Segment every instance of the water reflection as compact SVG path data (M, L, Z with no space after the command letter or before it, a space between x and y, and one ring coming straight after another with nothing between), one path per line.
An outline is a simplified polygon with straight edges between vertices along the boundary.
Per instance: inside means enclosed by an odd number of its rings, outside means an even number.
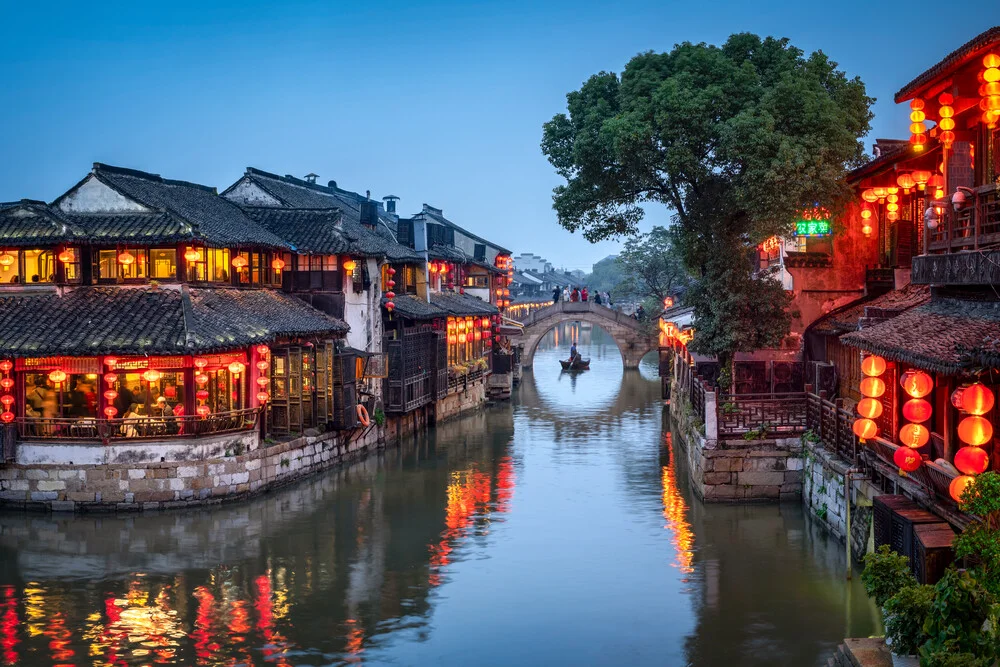
M857 585L843 583L843 549L818 531L797 506L702 506L691 498L683 449L671 433L658 400L655 363L624 374L619 353L606 333L569 326L555 330L541 346L514 402L442 424L432 432L366 460L248 503L183 513L70 517L14 514L0 515L0 660L6 665L411 665L604 664L707 665L822 664L828 650L847 634L866 635L875 630L874 612ZM593 360L590 372L562 379L557 361L574 339Z

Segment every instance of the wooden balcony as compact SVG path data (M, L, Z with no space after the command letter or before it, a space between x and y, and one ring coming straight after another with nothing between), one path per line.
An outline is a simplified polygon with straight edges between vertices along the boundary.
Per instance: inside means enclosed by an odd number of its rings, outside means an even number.
M913 259L912 270L912 283L919 284L982 285L1000 282L1000 190L996 184L977 188L971 201L960 211L955 212L950 205L944 207L944 215L935 230L927 230L927 253Z

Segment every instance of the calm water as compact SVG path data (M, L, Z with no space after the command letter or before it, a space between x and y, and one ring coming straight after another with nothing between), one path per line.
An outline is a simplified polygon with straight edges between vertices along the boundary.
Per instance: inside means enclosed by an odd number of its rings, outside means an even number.
M659 402L654 366L623 374L619 353L606 333L565 326L550 335L514 402L445 424L405 446L246 504L201 511L127 517L0 516L0 665L317 665L340 664L449 665L820 665L842 638L876 632L875 613L855 578L853 586L844 581L844 549L805 517L800 506L702 506L689 493L685 469ZM592 360L592 371L578 376L560 375L556 358L565 358L573 336Z

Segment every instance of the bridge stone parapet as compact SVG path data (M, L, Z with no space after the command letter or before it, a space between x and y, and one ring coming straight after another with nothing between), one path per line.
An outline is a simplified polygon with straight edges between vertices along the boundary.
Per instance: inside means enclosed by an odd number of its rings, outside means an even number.
M563 322L587 322L601 327L613 337L622 356L624 368L637 368L641 359L649 352L658 349L658 336L654 329L651 333L648 323L640 322L622 313L589 301L587 302L562 302L531 312L519 321L524 325L523 336L524 352L522 356L522 367L531 368L534 354L540 340L553 328Z

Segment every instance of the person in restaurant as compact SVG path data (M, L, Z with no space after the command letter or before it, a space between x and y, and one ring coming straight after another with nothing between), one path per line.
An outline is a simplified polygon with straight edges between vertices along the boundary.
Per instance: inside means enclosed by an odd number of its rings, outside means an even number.
M123 425L124 435L127 437L137 437L139 433L138 429L138 425L141 419L141 416L138 412L139 407L137 403L131 403L123 416L124 420Z
M117 415L123 417L128 412L131 406L135 403L135 398L129 388L122 383L122 385L118 396L114 401L114 405L117 409Z
M561 293L561 289L558 287L554 288L552 296L553 304L554 305L558 304Z
M85 390L85 383L78 381L74 388L69 392L68 401L69 406L67 412L70 417L82 418L87 416L87 412Z
M175 434L179 431L177 421L174 416L174 412L168 403L165 397L159 396L156 400L155 414L164 420L166 427L167 433Z

